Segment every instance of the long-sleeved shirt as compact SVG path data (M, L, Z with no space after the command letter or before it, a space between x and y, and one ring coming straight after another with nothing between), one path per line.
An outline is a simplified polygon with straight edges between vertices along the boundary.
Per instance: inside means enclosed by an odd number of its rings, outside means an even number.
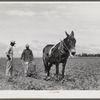
M6 52L7 60L12 60L13 56L13 47L11 46L8 48L7 48Z
M34 56L33 55L32 50L28 49L26 49L22 52L21 59L22 61L23 59L26 63L26 60L28 62L32 62L30 61L34 60Z

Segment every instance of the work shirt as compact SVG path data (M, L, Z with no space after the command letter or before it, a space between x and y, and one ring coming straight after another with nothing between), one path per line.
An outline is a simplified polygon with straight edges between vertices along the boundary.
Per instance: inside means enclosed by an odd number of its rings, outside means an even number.
M24 60L26 62L32 62L30 61L34 60L33 54L31 50L29 49L25 49L22 54L21 56L21 60Z
M13 47L11 45L6 51L7 60L12 60L13 56Z

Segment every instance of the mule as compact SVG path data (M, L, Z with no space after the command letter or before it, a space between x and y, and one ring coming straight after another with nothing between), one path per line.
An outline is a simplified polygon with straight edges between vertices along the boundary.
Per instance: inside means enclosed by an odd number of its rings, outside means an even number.
M56 66L56 78L58 81L59 68L59 64L62 63L62 79L64 78L65 66L66 66L67 60L70 55L75 55L76 51L75 49L76 41L75 37L74 36L74 32L72 31L70 35L65 31L66 37L67 38L65 38L61 41L55 45L51 44L46 45L43 49L43 61L45 69L46 77L47 81L48 80L50 79L49 74L50 76L50 70L53 64L54 65Z

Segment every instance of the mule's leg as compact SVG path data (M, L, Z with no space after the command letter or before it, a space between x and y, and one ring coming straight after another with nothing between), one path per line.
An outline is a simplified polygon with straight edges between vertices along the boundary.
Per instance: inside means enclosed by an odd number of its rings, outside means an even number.
M67 61L66 61L62 63L62 78L64 78L65 66Z
M51 62L48 66L47 75L46 80L49 80L50 78L50 70L52 65Z
M48 62L46 61L44 61L45 73L47 73Z
M48 68L47 75L49 78L50 72L50 68L51 70L52 63L50 63L49 65L48 63Z
M48 67L48 63L47 59L44 58L43 61L44 67L45 75L44 79L46 80L47 79Z
M56 63L56 80L58 80L59 68L59 63Z

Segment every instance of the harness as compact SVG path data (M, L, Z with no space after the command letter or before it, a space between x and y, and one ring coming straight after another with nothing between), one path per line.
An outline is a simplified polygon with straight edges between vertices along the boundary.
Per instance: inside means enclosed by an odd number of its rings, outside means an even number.
M60 50L60 53L63 54L65 53L64 49L68 51L70 54L70 49L68 48L64 42L65 41L61 41L60 43L60 47L59 45L58 50ZM62 43L62 44L61 45L61 43ZM63 47L62 48L62 46L63 46Z
M60 52L59 52L61 55L67 53L64 51L67 50L70 54L70 49L68 48L64 42L65 41L61 41L59 46L58 49ZM51 55L53 47L54 49L56 45L54 45L49 51L49 58ZM62 44L61 45L61 43L62 43ZM64 49L65 49L66 50L64 50Z
M49 58L51 55L52 49L57 45L54 45L49 51Z

